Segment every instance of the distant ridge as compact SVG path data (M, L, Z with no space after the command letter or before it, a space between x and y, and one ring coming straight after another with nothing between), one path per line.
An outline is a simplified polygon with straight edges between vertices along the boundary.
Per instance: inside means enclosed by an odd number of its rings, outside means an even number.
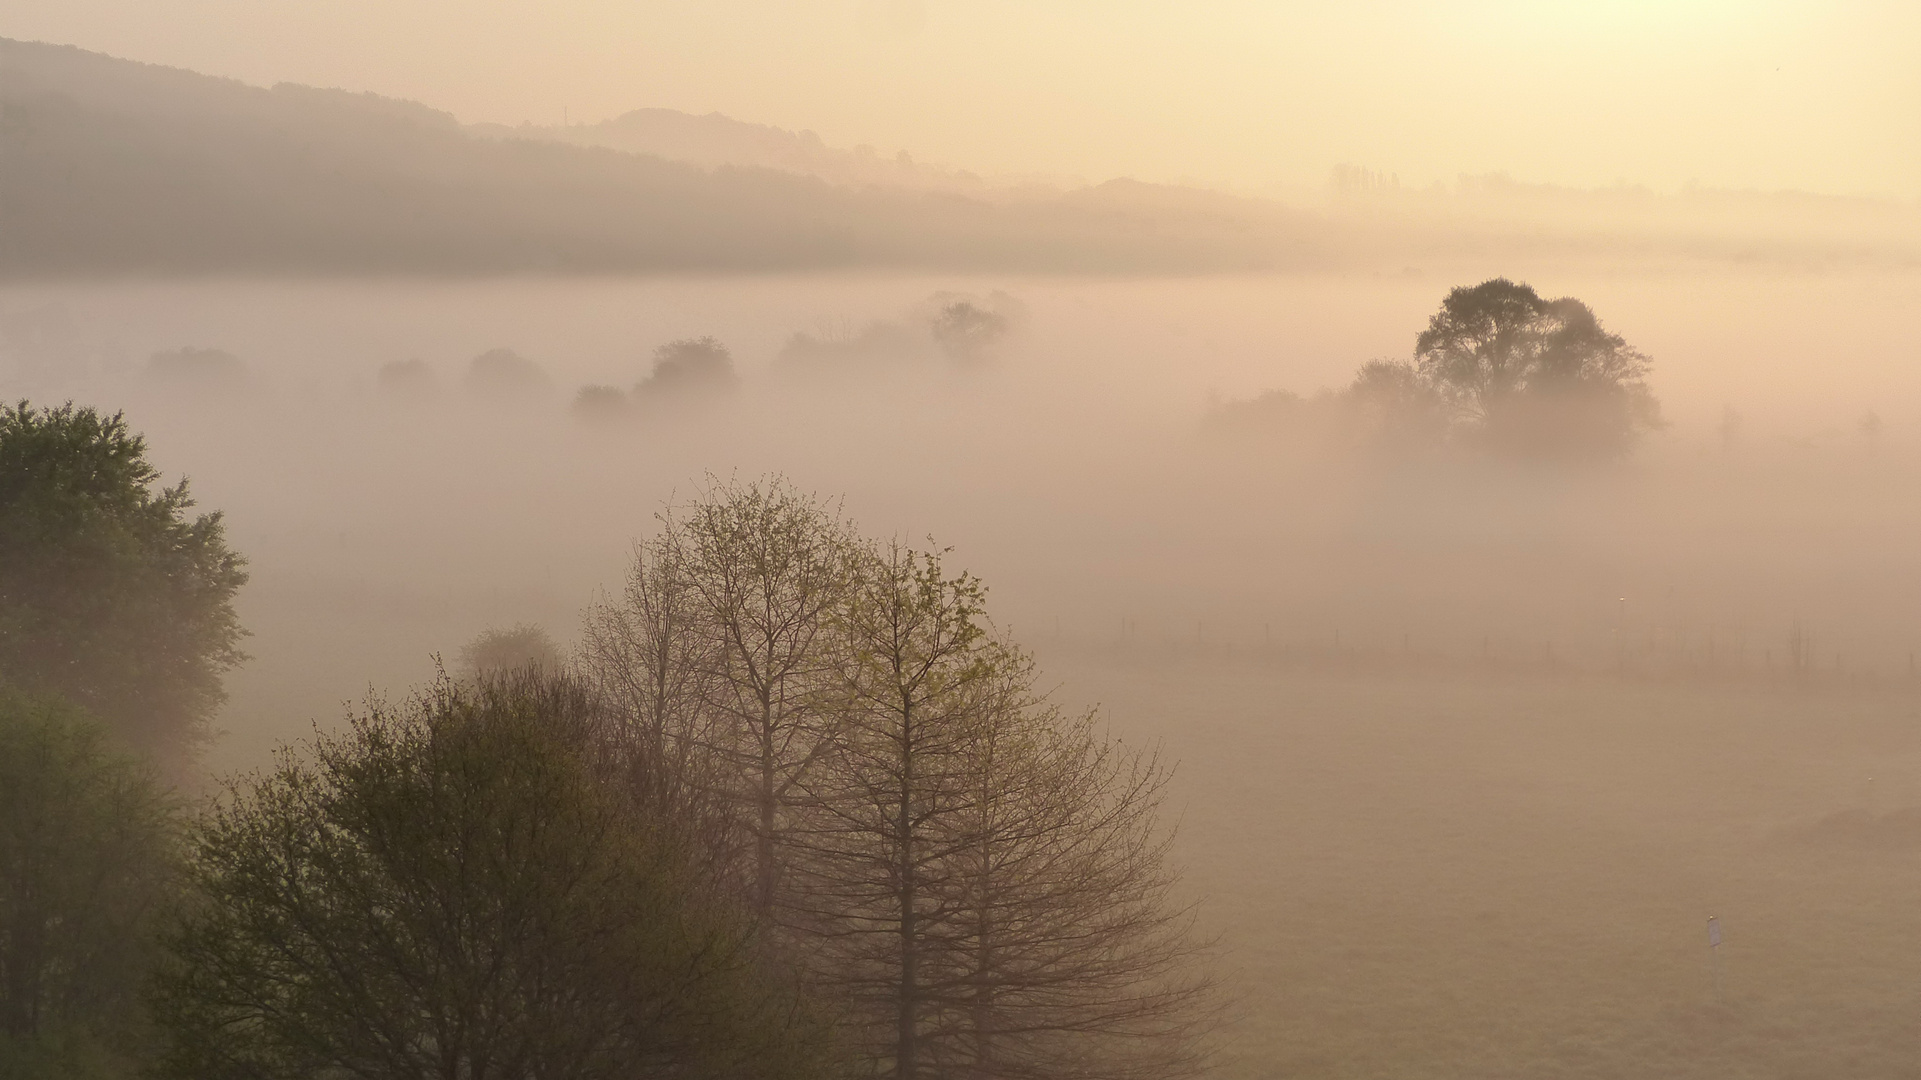
M270 89L58 46L0 39L0 274L11 276L277 272L475 274L797 270L858 267L1057 272L1179 272L1268 269L1311 264L1310 222L1269 211L1244 219L1137 212L1112 200L1059 194L989 200L907 188L851 187L772 168L705 167L656 155L466 130L449 115L412 102L283 84Z
M710 169L727 166L759 167L808 176L845 187L883 187L993 197L997 186L969 171L937 168L913 160L902 151L886 156L865 145L846 150L828 145L812 130L795 131L737 120L718 113L696 115L664 108L645 108L594 124L508 126L493 124L470 125L469 131L488 137L533 139L657 156Z
M1617 265L1682 262L1820 268L1856 265L1921 269L1921 203L1784 193L1690 190L1666 195L1626 186L1586 191L1522 183L1498 174L1416 189L1369 170L1343 166L1313 210L1192 188L1119 180L1073 189L988 182L970 173L826 145L815 136L723 117L645 108L593 125L462 126L452 115L409 101L287 84L269 88L52 45L0 39L0 277L17 280L112 275L459 275L813 271L842 269L1100 274L1176 274L1327 270L1397 274L1444 267L1513 273L1544 262Z

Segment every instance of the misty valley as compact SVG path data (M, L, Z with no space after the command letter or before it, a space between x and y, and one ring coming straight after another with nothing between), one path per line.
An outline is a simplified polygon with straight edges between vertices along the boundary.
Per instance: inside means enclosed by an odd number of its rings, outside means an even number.
M1914 1077L1921 1061L1921 256L1911 14L1896 5L1399 5L1392 16L1270 5L978 6L924 2L496 7L23 0L0 16L0 1080L1306 1080Z
M335 729L366 702L429 685L483 631L536 625L572 656L596 605L618 596L633 548L708 489L780 475L875 536L901 538L981 576L994 633L1033 652L1036 690L1165 761L1177 903L1194 907L1226 1011L1207 1039L1217 1076L1789 1074L1846 1058L1864 1075L1898 1075L1909 1053L1910 905L1921 838L1921 679L1913 672L1916 508L1911 379L1792 381L1770 320L1795 320L1796 280L1732 274L1693 294L1674 280L1587 277L1576 294L1650 356L1664 419L1628 456L1573 460L1369 445L1327 420L1328 396L1371 357L1404 355L1453 278L1165 280L794 278L437 284L223 282L9 287L3 307L14 396L126 410L168 481L188 475L201 507L219 510L252 578L234 599L249 659L230 671L205 774L262 768L274 748ZM1900 356L1903 332L1860 301L1835 348ZM938 331L957 304L987 323L961 347ZM1727 942L1710 951L1702 928L1713 915Z

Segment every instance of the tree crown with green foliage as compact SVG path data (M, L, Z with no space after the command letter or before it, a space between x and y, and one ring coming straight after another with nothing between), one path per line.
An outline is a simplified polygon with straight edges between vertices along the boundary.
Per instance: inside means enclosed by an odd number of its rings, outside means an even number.
M55 697L28 697L0 689L0 1075L85 1075L88 1060L104 1072L112 1061L139 1050L146 1040L139 992L153 954L151 924L172 883L175 867L175 812L144 766L112 748L105 732L76 708Z
M188 515L194 504L185 481L155 490L160 474L147 459L144 439L130 431L123 416L70 405L37 409L26 402L0 408L0 684L61 695L78 704L130 742L167 758L187 754L224 696L220 676L242 660L241 629L231 601L247 579L243 558L227 547L220 513Z

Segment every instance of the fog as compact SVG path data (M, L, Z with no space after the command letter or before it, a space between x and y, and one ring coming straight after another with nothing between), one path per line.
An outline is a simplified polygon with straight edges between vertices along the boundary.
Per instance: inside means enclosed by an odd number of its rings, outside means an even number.
M251 87L3 41L10 167L1 178L0 307L0 398L123 410L168 483L186 476L253 573L237 601L251 659L232 672L202 780L264 766L277 746L338 725L356 701L421 687L482 631L535 623L566 647L665 512L720 482L777 475L836 503L865 533L939 545L988 584L994 624L1034 654L1057 702L1099 708L1117 735L1177 760L1178 855L1233 1000L1214 1073L1220 1077L1907 1076L1914 1060L1921 824L1921 218L1912 202L1729 188L1562 187L1478 172L1438 185L1342 165L1326 186L1259 199L1191 186L1002 180L828 143L806 132L653 109L605 122L471 126L416 104L305 87ZM1583 303L1648 358L1662 422L1619 454L1557 459L1355 438L1338 409L1362 364L1407 357L1450 290L1503 276ZM1702 925L1713 915L1728 936L1710 952Z
M614 587L657 512L714 478L779 473L833 498L869 532L938 540L990 584L993 618L1037 654L1062 701L1103 704L1117 729L1180 757L1185 860L1244 985L1225 1075L1366 1075L1410 1067L1541 1076L1531 1055L1585 1031L1588 1048L1548 1072L1596 1076L1643 1056L1711 1074L1709 1044L1894 1006L1911 962L1886 959L1917 836L1900 814L1921 803L1915 716L1920 452L1913 276L1550 272L1527 275L1546 292L1579 295L1657 363L1652 381L1669 423L1622 461L1562 465L1434 455L1380 460L1292 433L1211 431L1211 409L1268 390L1338 387L1369 357L1405 354L1442 294L1480 269L1435 274L1118 280L829 276L698 279L115 283L9 286L0 297L9 396L124 408L170 479L189 475L202 507L221 510L254 575L239 601L253 659L233 674L210 769L253 767L277 743L335 723L352 699L416 686L481 629L534 621L565 642L597 590ZM659 344L708 334L733 352L738 389L596 418L571 408L580 386L637 384ZM928 314L960 297L1010 313L1007 335L972 356L944 352L927 332ZM1729 974L1744 1012L1714 1013L1693 934L1718 909L1743 935ZM547 379L499 397L468 379L474 357L501 347L534 362ZM1906 1038L1865 1019L1854 1037L1878 1054ZM382 365L414 360L412 380L381 379Z

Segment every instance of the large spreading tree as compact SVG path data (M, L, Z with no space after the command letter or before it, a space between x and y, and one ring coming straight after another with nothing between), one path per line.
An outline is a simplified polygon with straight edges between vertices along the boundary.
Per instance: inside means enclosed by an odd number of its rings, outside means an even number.
M1413 367L1421 382L1476 436L1497 449L1544 455L1608 453L1625 449L1638 434L1659 425L1659 409L1646 383L1650 358L1604 328L1591 308L1573 296L1546 300L1528 285L1498 277L1475 286L1452 289L1415 343Z
M227 547L220 513L194 515L186 481L162 488L142 438L130 430L122 416L71 405L40 409L23 402L0 408L0 682L25 692L58 694L84 709L132 744L172 763L188 756L224 696L220 676L244 657L238 646L243 634L231 602L246 578L243 559Z

